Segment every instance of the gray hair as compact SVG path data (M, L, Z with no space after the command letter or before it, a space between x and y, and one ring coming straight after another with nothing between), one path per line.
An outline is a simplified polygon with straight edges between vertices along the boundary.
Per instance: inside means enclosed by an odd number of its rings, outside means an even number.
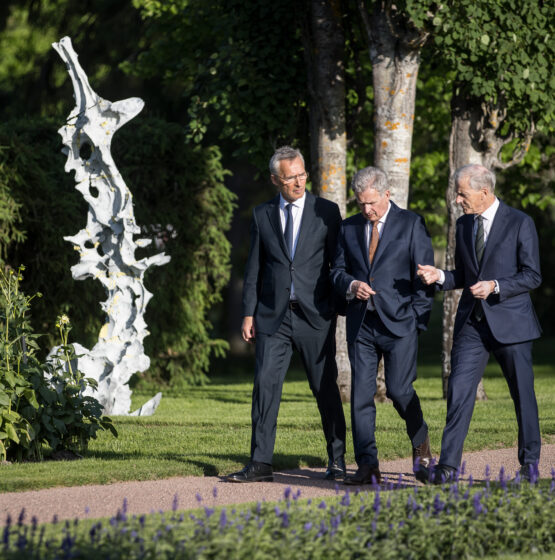
M279 162L283 160L292 160L300 157L304 167L305 162L303 156L299 150L288 146L282 146L276 150L270 160L269 165L270 173L274 175L279 176Z
M358 171L353 177L351 186L355 194L360 194L370 188L375 190L382 195L388 190L388 182L387 175L379 168L369 166Z
M496 180L495 174L490 170L483 166L478 164L467 164L457 169L454 174L454 182L456 186L460 185L461 180L468 177L468 184L472 189L477 191L485 187L490 193L494 192Z

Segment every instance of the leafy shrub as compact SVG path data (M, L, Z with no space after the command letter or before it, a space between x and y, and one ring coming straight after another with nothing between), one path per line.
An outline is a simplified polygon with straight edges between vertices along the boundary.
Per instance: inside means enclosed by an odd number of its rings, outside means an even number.
M72 346L68 345L69 321L65 316L58 318L58 326L62 340L62 344L55 355L45 364L37 358L38 343L29 322L30 303L36 296L27 296L20 289L23 266L17 272L0 270L0 359L0 457L5 460L42 459L42 445L48 445L54 451L65 449L81 451L86 448L89 440L95 437L98 430L108 429L118 436L110 418L102 416L101 406L95 398L82 396L87 386L96 386L95 380L86 377L71 368Z
M412 488L401 481L388 484L372 492L349 492L331 499L299 501L300 492L286 488L283 501L231 508L215 508L205 505L203 509L186 515L177 511L178 500L175 496L173 511L160 515L127 516L126 505L108 522L68 522L38 529L36 521L25 527L23 511L16 527L9 518L3 536L5 559L23 558L138 559L192 559L201 558L268 559L368 558L391 559L459 559L501 554L555 552L555 472L551 484L545 480L538 486L516 480L508 481L501 472L497 482L457 483L439 488Z

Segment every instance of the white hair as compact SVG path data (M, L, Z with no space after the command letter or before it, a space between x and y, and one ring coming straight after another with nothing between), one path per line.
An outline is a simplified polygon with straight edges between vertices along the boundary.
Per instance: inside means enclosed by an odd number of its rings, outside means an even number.
M467 164L457 169L454 174L454 179L455 185L459 186L462 179L467 178L468 180L468 184L472 189L477 191L485 187L489 192L493 193L495 188L496 179L495 175L492 171L481 165L477 164Z
M300 157L304 167L305 162L302 153L297 149L293 148L289 146L282 146L275 151L270 160L269 165L270 173L274 175L279 176L280 169L279 168L279 162L283 160L292 160Z
M388 190L388 182L387 175L379 168L369 166L358 171L353 177L351 186L355 194L360 194L370 188L375 190L382 195Z

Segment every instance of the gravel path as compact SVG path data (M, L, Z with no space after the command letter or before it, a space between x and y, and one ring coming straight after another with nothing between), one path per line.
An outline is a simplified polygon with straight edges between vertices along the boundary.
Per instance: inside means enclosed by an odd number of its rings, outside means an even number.
M317 498L336 494L347 489L343 484L322 480L324 469L307 468L288 471L275 472L273 483L253 483L247 484L229 483L218 477L179 477L161 480L122 482L105 485L91 485L76 487L59 487L33 491L0 493L0 526L4 526L8 513L15 521L25 507L25 522L29 522L34 515L39 522L50 522L55 515L60 519L109 517L117 513L126 498L128 514L137 514L171 510L176 498L178 509L194 509L205 505L209 507L257 501L276 501L283 497L285 489L289 487L295 492L299 489L301 498ZM502 465L508 475L513 476L519 468L516 449L498 449L464 454L466 469L465 479L471 474L475 480L483 478L487 465L491 468L492 478L496 477ZM380 463L380 469L384 477L397 481L400 473L407 484L419 484L412 473L411 460L407 458ZM555 444L544 444L542 448L542 455L540 463L540 477L550 479L552 470L555 466ZM356 466L350 465L347 470L353 472Z

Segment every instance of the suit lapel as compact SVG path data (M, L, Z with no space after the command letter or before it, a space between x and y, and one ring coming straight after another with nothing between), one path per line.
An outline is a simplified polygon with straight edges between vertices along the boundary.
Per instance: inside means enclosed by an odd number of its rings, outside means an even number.
M500 201L500 204L494 217L488 237L486 241L485 247L480 268L482 268L489 257L494 251L496 245L502 240L507 223L507 208L505 204Z
M369 272L370 268L368 251L368 247L366 239L366 234L367 220L360 214L358 215L359 219L355 227L356 237L360 246L362 254L364 257L364 261Z
M391 202L391 207L385 223L380 234L378 246L373 261L372 266L375 265L385 251L391 239L395 237L395 232L401 227L402 227L398 216L400 209L395 203Z
M316 216L315 211L316 197L306 190L306 194L305 201L301 219L294 259L301 253L304 246L304 241Z
M283 251L289 260L291 260L289 253L286 247L283 231L281 226L280 209L279 202L280 200L279 195L271 201L266 209L269 221L271 225L275 232L276 236Z
M468 252L472 263L476 270L480 269L478 263L476 256L474 242L473 230L474 224L474 215L464 215L463 232L464 246Z

